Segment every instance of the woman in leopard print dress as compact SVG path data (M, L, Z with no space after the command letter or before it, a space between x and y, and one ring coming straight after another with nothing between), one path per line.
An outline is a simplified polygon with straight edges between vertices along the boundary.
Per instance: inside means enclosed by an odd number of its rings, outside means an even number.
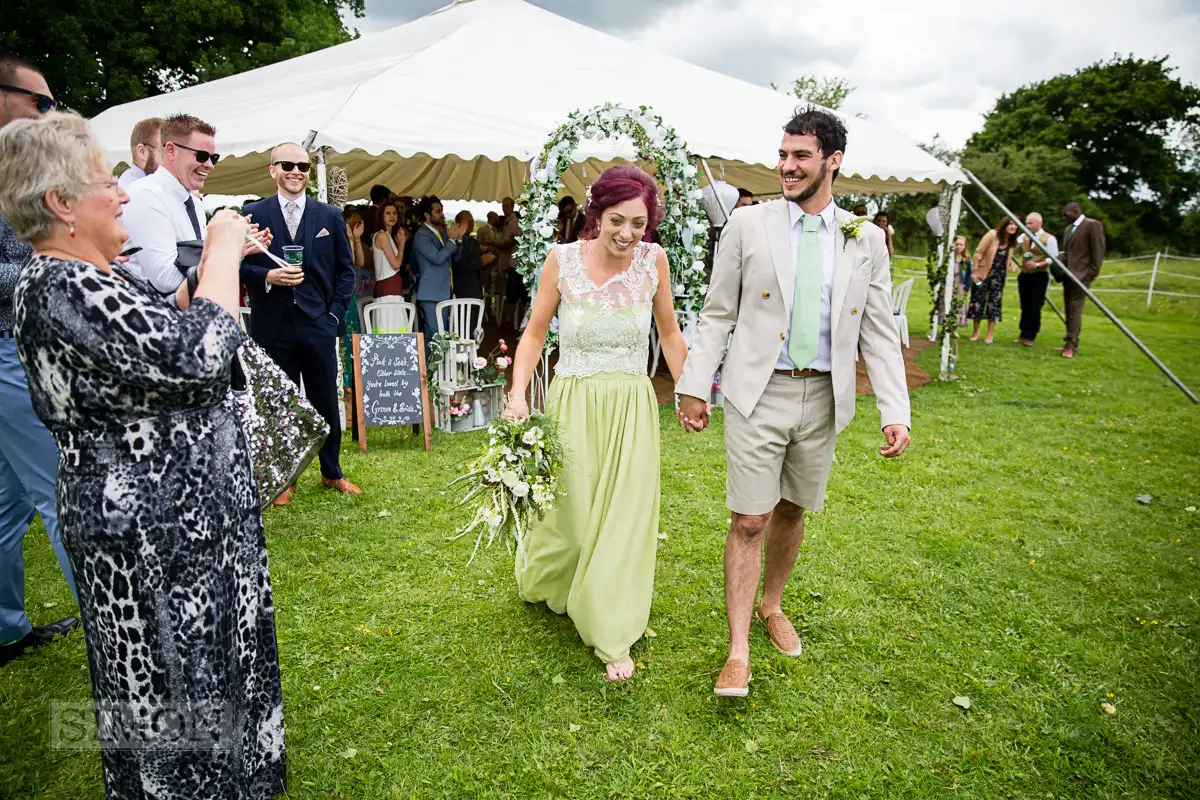
M0 210L18 234L35 245L15 290L17 348L28 375L33 406L60 444L58 507L63 540L77 575L79 600L93 687L107 795L112 800L162 798L265 800L284 790L285 771L281 691L265 539L247 443L228 395L232 359L243 337L236 323L238 261L248 224L232 211L220 213L209 227L202 273L192 299L186 281L172 304L123 267L110 265L126 236L119 212L127 197L111 177L81 117L62 113L13 123L0 131Z

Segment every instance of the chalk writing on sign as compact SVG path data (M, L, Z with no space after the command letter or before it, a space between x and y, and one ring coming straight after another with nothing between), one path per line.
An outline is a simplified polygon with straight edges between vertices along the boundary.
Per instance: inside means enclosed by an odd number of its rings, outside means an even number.
M364 334L359 337L364 422L369 426L391 426L423 423L423 412L417 334L379 335Z

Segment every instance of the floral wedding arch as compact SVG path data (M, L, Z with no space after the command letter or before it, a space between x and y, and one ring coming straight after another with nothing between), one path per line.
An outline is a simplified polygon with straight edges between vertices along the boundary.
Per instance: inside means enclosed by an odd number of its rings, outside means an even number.
M563 174L573 162L581 141L625 136L635 144L638 159L654 163L660 183L664 184L664 218L659 227L659 240L668 257L677 316L685 330L695 326L707 291L704 272L708 246L708 220L701 204L702 193L696 166L692 165L686 143L648 107L633 110L607 103L584 113L572 112L565 123L551 135L531 165L525 193L528 204L521 221L521 234L517 250L517 267L532 297L544 262L555 242L559 195ZM556 345L556 327L547 337L547 351Z

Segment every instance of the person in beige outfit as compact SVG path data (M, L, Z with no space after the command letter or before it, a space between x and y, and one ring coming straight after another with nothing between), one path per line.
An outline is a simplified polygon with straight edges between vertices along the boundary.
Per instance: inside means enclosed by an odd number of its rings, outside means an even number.
M760 577L764 538L766 543L766 574L757 614L775 647L787 656L800 656L802 643L781 607L782 594L803 538L804 510L821 510L838 434L855 414L855 355L860 349L876 394L886 444L879 449L883 457L899 456L909 444L910 409L899 337L892 316L888 253L882 230L835 207L831 193L846 147L846 128L835 115L813 108L801 112L785 126L778 164L784 198L737 211L724 230L715 260L712 281L677 392L680 397L679 421L691 432L707 428L712 377L722 362L727 464L727 506L734 513L725 551L725 584L731 649L715 690L718 696L745 697L750 679L749 629Z

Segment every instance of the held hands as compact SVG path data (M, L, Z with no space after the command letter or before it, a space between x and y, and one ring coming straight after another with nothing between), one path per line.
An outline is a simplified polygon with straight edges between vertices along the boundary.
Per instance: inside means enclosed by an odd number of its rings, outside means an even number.
M687 433L704 431L709 425L710 407L705 401L690 396L680 395L679 400L679 409L677 415L681 425Z
M895 424L884 427L883 432L887 444L880 447L880 455L886 458L893 458L902 454L911 442L909 430L905 425Z
M455 222L449 226L448 233L448 238L452 240L458 240L462 238L466 232L466 226L465 222Z

